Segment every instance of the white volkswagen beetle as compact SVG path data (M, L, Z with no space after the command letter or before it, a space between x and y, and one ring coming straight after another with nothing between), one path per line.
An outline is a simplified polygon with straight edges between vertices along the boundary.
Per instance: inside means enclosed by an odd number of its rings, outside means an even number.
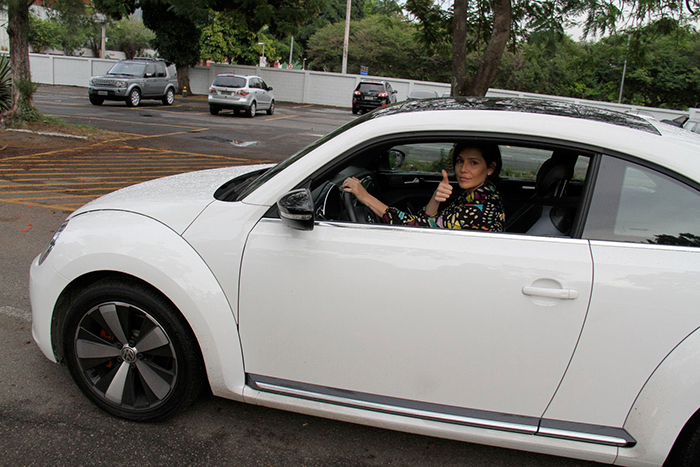
M341 420L435 436L622 465L661 465L668 457L678 465L700 465L700 137L690 132L633 116L562 103L506 99L441 99L406 102L358 118L277 166L233 167L174 176L129 187L98 199L72 213L30 269L34 338L49 359L65 363L82 391L106 412L132 420L157 420L185 407L205 384L221 397ZM410 213L422 208L450 165L453 146L461 142L496 142L504 162L499 189L506 210L506 232L464 231L385 225L338 186L352 175L384 203Z

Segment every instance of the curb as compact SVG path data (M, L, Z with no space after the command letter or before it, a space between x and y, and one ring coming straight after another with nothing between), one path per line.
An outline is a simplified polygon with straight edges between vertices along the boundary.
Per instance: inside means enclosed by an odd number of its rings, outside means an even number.
M43 132L21 129L5 129L5 131L25 133L35 134L45 136L49 136L69 138L79 139L83 140L87 140L88 138L87 136L83 136L64 134L60 133L48 132Z

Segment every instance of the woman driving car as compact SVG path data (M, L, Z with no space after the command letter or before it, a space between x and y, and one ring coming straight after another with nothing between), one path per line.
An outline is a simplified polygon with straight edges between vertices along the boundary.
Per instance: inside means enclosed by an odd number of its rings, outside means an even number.
M453 195L453 187L450 183L447 172L442 170L442 179L427 205L418 213L414 215L386 205L368 192L357 178L351 177L344 180L342 188L345 192L352 193L360 203L366 206L384 222L389 224L454 229L473 229L500 232L504 230L505 216L503 205L495 184L498 178L502 164L500 152L497 145L456 144L453 153L453 164L458 185L463 191L450 202L443 206Z

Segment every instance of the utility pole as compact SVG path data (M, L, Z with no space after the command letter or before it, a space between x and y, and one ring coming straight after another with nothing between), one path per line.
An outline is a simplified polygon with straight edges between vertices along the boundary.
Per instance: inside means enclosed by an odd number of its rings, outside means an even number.
M342 65L342 73L345 74L347 73L347 65L349 42L350 21L351 13L351 0L347 0L346 15L345 33L344 40L343 52Z
M628 38L625 58L624 62L622 75L619 94L618 100L618 104L620 104L622 99L624 84L626 72L628 55L629 53L629 49L631 37L631 34L628 34Z

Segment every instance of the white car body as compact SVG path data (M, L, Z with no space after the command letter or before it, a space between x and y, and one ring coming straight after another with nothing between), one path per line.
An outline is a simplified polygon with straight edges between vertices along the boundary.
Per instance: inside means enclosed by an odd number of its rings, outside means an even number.
M277 201L328 165L365 145L384 138L449 133L533 144L570 145L639 162L669 174L677 174L695 191L700 183L700 137L660 123L647 122L657 133L591 119L537 112L461 108L448 98L445 105L416 102L394 106L362 118L309 150L237 202L216 200L212 194L225 182L261 166L220 169L171 177L127 188L92 202L74 212L44 263L35 260L30 271L34 338L48 359L63 360L58 334L66 290L86 284L91 276L118 273L136 278L164 294L186 319L198 341L212 391L218 396L298 412L427 435L621 465L661 465L687 422L700 409L700 308L700 249L692 246L621 242L575 235L554 236L428 229L318 219L308 231L291 229L274 211ZM697 222L697 211L687 214Z

